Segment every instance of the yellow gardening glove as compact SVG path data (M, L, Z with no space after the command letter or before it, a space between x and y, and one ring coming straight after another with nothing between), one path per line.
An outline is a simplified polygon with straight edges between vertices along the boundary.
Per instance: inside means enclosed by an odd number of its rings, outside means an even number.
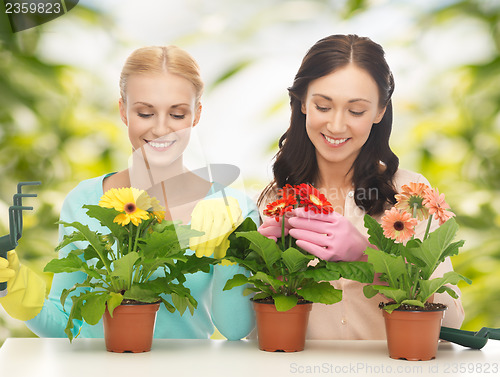
M223 199L209 199L200 201L195 207L191 216L191 228L200 231L204 232L204 235L199 237L192 237L190 240L190 248L195 252L198 257L209 256L213 254L214 258L223 258L229 246L228 236L242 223L242 212L238 202L234 197L228 197Z
M41 310L43 306L45 298L45 283L43 279L33 271L27 267L19 263L18 257L14 250L8 251L8 261L6 265L4 258L0 258L0 276L5 277L12 275L10 278L2 281L7 281L7 288L8 292L5 297L0 298L0 304L2 304L6 312L12 317L24 321L34 318ZM10 270L11 272L4 270Z
M6 282L12 278L15 274L15 272L13 269L9 268L9 264L8 260L2 257L0 257L0 283Z

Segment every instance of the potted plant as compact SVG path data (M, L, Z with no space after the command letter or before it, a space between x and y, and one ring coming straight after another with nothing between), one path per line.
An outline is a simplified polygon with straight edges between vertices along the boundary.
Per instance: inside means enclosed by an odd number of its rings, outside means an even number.
M387 340L390 358L410 360L428 360L435 357L441 324L446 305L432 302L434 293L447 293L454 298L458 298L457 293L446 284L456 285L460 281L471 283L469 279L453 271L446 272L442 277L431 278L436 269L446 258L457 254L464 241L452 242L459 228L445 200L444 195L422 183L411 183L403 186L401 194L396 195L397 204L389 210L385 210L381 225L369 215L365 215L365 225L368 230L369 242L377 248L369 247L365 252L378 278L373 284L364 286L364 295L369 299L379 293L388 298L390 302L381 302L379 306L383 310L386 326ZM415 237L415 228L418 223L427 220L424 236L420 239ZM439 221L439 226L435 231L430 231L433 218Z
M185 274L201 271L207 272L216 259L185 254L190 237L203 234L187 226L164 220L164 212L158 201L144 191L133 188L110 189L102 197L98 205L84 205L88 216L98 220L100 225L110 230L107 234L91 231L87 224L60 222L63 226L74 228L74 232L64 237L56 250L60 250L70 243L84 241L87 246L82 249L71 250L64 258L54 259L47 264L43 271L57 273L81 271L87 275L85 281L62 291L61 299L62 307L71 293L72 306L65 331L71 342L73 338L73 321L83 321L93 326L103 318L105 341L107 350L117 352L139 352L150 351L156 314L161 303L171 312L178 310L182 316L187 307L192 314L197 305L188 288L184 286ZM164 295L170 296L172 303L166 300Z
M285 214L300 206L310 211L328 213L334 210L332 206L320 192L310 185L287 186L280 190L280 198L275 202L268 204L264 214L282 221L282 236L275 241L260 234L257 230L256 224L250 219L246 219L229 237L230 246L226 253L226 259L239 264L248 271L250 275L237 274L225 284L225 290L238 286L250 284L243 294L254 294L252 300L256 314L259 348L265 351L283 351L287 352L300 351L304 349L308 317L313 303L334 304L342 300L342 291L333 287L330 282L341 277L367 283L373 280L372 266L366 262L328 262L317 258L298 247L290 235L285 236Z

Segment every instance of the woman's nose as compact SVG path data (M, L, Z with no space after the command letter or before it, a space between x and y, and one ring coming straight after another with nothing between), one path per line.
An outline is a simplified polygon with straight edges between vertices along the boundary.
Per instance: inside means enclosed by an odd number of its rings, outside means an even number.
M154 135L160 137L165 135L173 131L170 125L169 120L167 116L159 116L156 121L152 131Z
M327 130L331 132L332 134L336 134L344 132L346 129L346 120L344 115L342 111L334 111L332 116L331 117L328 121L327 126Z

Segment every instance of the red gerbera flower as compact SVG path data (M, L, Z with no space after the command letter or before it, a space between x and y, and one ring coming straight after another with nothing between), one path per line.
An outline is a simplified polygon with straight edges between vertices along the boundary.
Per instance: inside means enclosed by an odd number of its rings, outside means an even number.
M310 210L315 213L323 213L327 214L333 212L333 208L331 204L323 194L319 192L319 190L308 184L303 184L295 186L295 192L299 195L300 205L305 207L305 211Z
M266 209L263 211L264 215L271 217L275 217L276 221L279 222L279 218L283 216L287 212L291 212L297 202L296 201L295 196L288 196L271 203L267 204Z
M279 193L280 197L286 199L291 197L295 198L296 194L296 191L294 187L289 184L286 184L283 188L279 189Z

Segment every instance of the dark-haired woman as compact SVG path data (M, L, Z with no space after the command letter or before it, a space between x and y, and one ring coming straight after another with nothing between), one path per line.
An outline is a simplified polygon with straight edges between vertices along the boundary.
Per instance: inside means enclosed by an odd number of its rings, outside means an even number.
M322 192L333 205L336 213L326 216L316 216L296 210L286 223L286 228L301 247L322 259L334 261L367 260L364 251L369 244L363 220L365 212L380 220L385 210L395 203L395 195L402 186L411 182L430 184L422 175L399 168L399 159L390 149L389 141L392 125L392 107L391 98L394 88L394 79L385 59L383 48L368 38L351 35L333 35L319 41L306 53L289 93L291 101L291 119L289 128L280 139L279 148L273 168L274 179L266 188L259 199L261 207L275 197L278 189L287 184L311 183ZM378 304L382 299L376 296L368 300L362 293L362 283L342 279L331 283L344 292L342 301L334 305L313 304L307 338L314 339L385 339L385 328ZM444 294L436 294L434 300L448 305L443 325L459 328L464 317L461 301ZM281 226L272 218L267 218L259 229L262 234L275 238L281 236ZM435 272L434 277L440 276L453 268L448 258ZM417 236L423 236L425 223L417 228Z

